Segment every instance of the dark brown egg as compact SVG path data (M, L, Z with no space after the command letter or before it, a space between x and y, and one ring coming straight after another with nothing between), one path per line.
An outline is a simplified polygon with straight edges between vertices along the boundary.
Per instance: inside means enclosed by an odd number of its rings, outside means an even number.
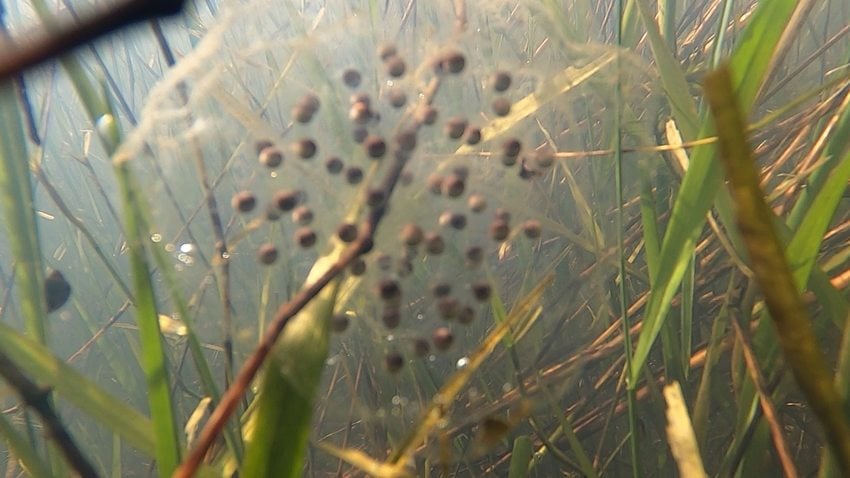
M439 195L442 190L442 184L445 178L441 175L436 173L431 173L428 177L426 181L426 187L432 194Z
M317 145L312 139L308 138L302 138L295 143L293 147L295 152L300 158L305 159L309 159L315 156L317 149Z
M542 228L541 222L535 219L531 219L524 222L521 227L525 235L529 238L534 239L539 238L541 234Z
M494 219L503 220L501 221L509 222L511 217L510 212L507 210L503 208L497 208L494 212L494 216L493 214Z
M437 282L431 285L431 291L435 298L439 298L447 296L450 294L452 289L450 284L446 282Z
M393 306L389 306L384 308L381 319L385 327L389 329L393 329L397 328L400 324L401 320L401 313L398 307Z
M384 205L386 198L386 194L383 189L377 188L372 188L367 191L366 196L366 202L369 207L375 208Z
M510 227L507 222L502 220L496 219L490 224L489 231L492 239L496 241L504 241L508 236L510 232Z
M368 156L374 159L380 158L384 156L386 152L386 144L383 138L379 136L375 135L370 135L366 137L363 143L364 148L366 151Z
M439 234L432 232L426 232L424 238L424 243L425 251L429 254L434 255L438 255L442 253L445 249L445 243L443 239Z
M279 149L273 146L269 146L260 151L258 158L259 162L266 167L271 169L279 167L283 161L283 155Z
M385 301L396 301L401 298L401 288L398 282L393 279L383 279L378 283L377 288L378 294L381 299Z
M355 88L359 86L362 80L362 76L358 70L351 68L344 70L342 75L342 79L344 84L350 88Z
M398 53L397 47L391 43L384 43L378 47L377 53L379 57L382 61L385 61L391 57L397 55Z
M356 239L358 234L358 230L356 225L351 223L343 223L338 226L337 231L337 235L339 239L343 242L348 243L352 242Z
M349 327L350 321L348 317L345 313L340 312L332 315L331 320L331 330L337 333L344 332Z
M56 270L50 270L44 280L44 292L47 310L48 313L55 311L64 305L70 297L72 290L71 286L60 271Z
M351 166L346 171L346 180L349 184L354 185L358 184L362 181L363 177L363 171L358 167Z
M386 71L389 76L397 78L403 76L406 70L406 63L399 55L394 55L384 60L384 63Z
M430 350L430 346L427 340L423 338L419 337L414 339L412 345L413 353L418 357L423 357L429 354Z
M359 101L352 104L349 110L349 119L356 124L360 124L361 125L367 123L371 119L373 115L371 110L366 102Z
M465 130L463 139L466 144L471 145L476 145L481 141L482 135L480 128L472 126L468 126Z
M309 248L315 245L317 241L317 237L315 232L312 228L308 227L300 227L295 231L294 236L296 241L301 247L305 248Z
M457 74L463 71L466 61L465 56L461 52L454 50L443 53L436 60L435 68L439 73L448 72L448 73Z
M273 244L269 243L264 243L258 248L257 255L258 260L261 264L268 265L273 264L277 260L278 256L278 249Z
M275 204L268 204L266 208L266 212L265 216L267 221L275 221L279 220L282 215L282 213Z
M301 205L292 210L292 219L294 223L301 225L307 225L311 223L314 219L314 215L311 209L305 205Z
M365 273L366 269L366 262L362 258L358 258L353 260L349 266L349 271L352 276L360 276Z
M463 194L465 187L464 179L456 174L451 174L442 181L441 189L444 195L454 198Z
M507 166L510 166L516 163L518 155L520 154L522 148L521 143L518 139L514 138L509 138L503 142L502 147L502 163Z
M479 194L473 194L468 197L467 204L470 210L475 213L479 213L485 210L487 205L486 198Z
M274 142L267 140L260 140L255 143L255 150L257 155L259 155L265 148L274 146Z
M412 151L415 149L417 142L417 135L415 129L406 129L399 132L396 136L396 143L402 151Z
M473 295L477 301L482 302L489 300L492 292L492 289L489 283L484 281L480 281L472 284L471 289Z
M391 106L395 108L399 108L405 105L407 101L407 96L403 89L397 86L393 86L386 91L386 95L387 99Z
M368 129L364 127L357 127L352 130L352 138L356 144L362 144L365 139L368 135Z
M510 100L504 97L500 97L493 100L491 107L494 113L498 116L502 117L506 116L510 113L512 105Z
M467 120L461 117L456 116L448 119L446 121L443 128L444 132L449 138L454 139L459 139L464 133L468 124Z
M232 196L231 203L233 209L243 213L252 211L256 205L256 198L252 192L248 191L240 191Z
M467 266L473 268L478 267L482 263L484 255L484 251L482 247L474 245L467 248L465 254L466 262Z
M424 237L423 231L417 224L409 223L404 225L399 232L399 238L401 242L408 246L414 247L420 244Z
M472 323L475 319L475 312L473 308L468 306L463 306L458 310L456 319L459 323L464 324L468 324Z
M432 341L438 350L444 351L450 348L453 342L453 335L451 331L448 327L437 327L432 333Z
M280 210L285 212L293 210L301 201L301 193L298 191L285 190L279 191L273 196L273 202Z
M457 314L460 307L459 301L455 298L451 296L446 296L439 299L436 305L437 311L441 318L448 320L454 318Z
M393 373L398 373L403 367L405 362L404 358L400 353L395 351L391 351L386 354L385 359L385 366L388 372Z
M325 167L328 173L335 175L341 172L344 166L344 164L340 158L334 156L330 156L325 161Z
M438 110L434 107L430 105L423 105L418 107L416 111L415 117L417 121L424 125L430 125L434 124L437 118L438 114Z
M294 120L300 123L307 123L311 121L313 116L318 110L320 103L318 98L315 94L309 93L301 98L292 108L292 116Z
M507 90L511 85L512 81L511 75L506 71L497 71L490 77L490 85L495 91L499 92L503 92Z

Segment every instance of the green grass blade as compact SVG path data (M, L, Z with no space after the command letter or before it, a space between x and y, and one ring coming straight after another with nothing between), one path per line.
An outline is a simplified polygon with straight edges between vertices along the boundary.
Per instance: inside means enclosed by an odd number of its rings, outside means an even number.
M19 367L34 379L50 387L60 396L117 434L144 453L154 456L154 439L150 421L139 412L122 401L112 396L86 377L54 356L46 347L23 335L5 324L0 324L0 347L17 363Z
M39 245L31 180L29 173L25 135L13 83L5 82L0 85L0 122L3 126L0 130L0 197L12 252L16 262L15 273L15 283L19 293L20 306L27 333L40 342L45 342L46 330L44 322L46 311L43 295L43 287L44 273Z
M29 476L40 477L50 477L55 476L51 471L50 465L43 460L35 449L31 445L28 439L21 435L4 416L0 413L0 433L5 441L11 454L6 456L7 460L14 458L20 460L22 466Z
M720 167L714 159L714 147L702 146L695 150L674 205L669 224L662 243L658 276L647 305L643 328L638 339L630 369L628 384L630 388L636 387L650 350L669 311L671 302L682 281L708 211L721 185ZM745 111L751 107L777 43L796 4L795 0L779 0L760 4L753 14L737 48L731 59L731 65L734 70L732 81L740 102ZM711 133L713 127L704 121L699 136L704 137Z
M264 369L255 406L245 430L247 444L242 474L247 477L273 477L292 478L301 476L306 449L311 428L311 421L316 390L326 361L329 345L330 321L339 287L339 278L329 284L297 315L287 325ZM340 243L333 252L317 261L309 277L318 277L334 263L344 249L344 245Z
M509 469L508 478L523 478L528 476L528 469L532 454L532 443L530 438L526 435L521 435L514 440Z
M827 439L843 471L850 474L850 424L844 411L841 398L832 382L832 377L812 329L811 322L786 259L781 241L773 225L773 215L765 201L759 184L760 180L747 142L745 121L735 99L731 72L722 65L718 70L706 76L705 88L715 119L721 154L728 175L731 193L735 199L739 226L752 261L752 267L777 331L783 353L793 372L797 382L826 432Z
M669 43L663 38L652 13L647 0L636 0L637 7L645 28L667 98L677 125L687 140L695 139L698 129L698 118L696 105L690 94L685 74L674 56Z
M155 435L157 466L161 476L170 476L179 462L179 448L178 435L173 412L168 376L168 366L164 351L150 270L145 251L146 231L141 227L143 222L140 217L142 213L139 209L144 203L130 176L129 165L125 162L120 162L115 165L115 172L121 189L128 249L130 258L135 299L136 317L142 349L142 358L141 363L146 379L149 407Z

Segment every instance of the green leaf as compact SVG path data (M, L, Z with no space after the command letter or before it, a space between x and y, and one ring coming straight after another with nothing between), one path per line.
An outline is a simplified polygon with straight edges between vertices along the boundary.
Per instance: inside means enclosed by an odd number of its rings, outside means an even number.
M685 175L662 243L658 276L653 286L641 332L638 339L630 369L628 384L630 388L636 387L650 350L667 316L673 298L681 283L705 221L705 216L714 201L722 181L718 163L714 159L714 147L702 146L695 149L690 166ZM761 3L754 12L737 48L730 61L733 85L744 112L752 106L777 43L796 5L795 0L778 0L767 3ZM703 121L699 136L708 137L713 130L709 121Z

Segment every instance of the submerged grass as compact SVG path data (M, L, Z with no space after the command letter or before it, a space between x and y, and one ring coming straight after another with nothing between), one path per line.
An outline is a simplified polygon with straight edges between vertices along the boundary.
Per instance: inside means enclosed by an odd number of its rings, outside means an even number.
M194 1L183 25L155 25L159 48L140 40L148 31L92 45L88 52L61 61L82 103L60 102L61 75L31 75L38 132L45 140L37 170L27 171L25 118L10 89L1 105L6 122L2 198L11 254L2 267L19 275L3 294L0 349L56 395L60 411L103 475L137 474L155 460L159 476L170 475L183 452L182 424L206 428L187 457L206 474L254 476L343 475L410 476L553 475L617 476L675 472L674 454L650 443L668 443L661 384L679 381L698 447L708 474L745 475L759 471L839 476L812 426L815 414L786 379L757 279L757 255L746 252L747 230L739 234L713 143L725 148L723 133L716 138L696 79L728 57L732 68L731 87L742 106L737 131L751 134L763 169L761 182L793 279L785 298L801 294L824 356L837 363L836 388L846 395L850 359L845 294L847 145L846 50L838 20L849 15L842 2L620 2L488 1L275 3L257 0L239 7ZM337 262L343 250L352 264L358 257L335 239L340 220L357 224L373 210L363 204L395 158L373 160L352 137L352 94L368 92L375 116L362 125L396 153L398 135L425 103L439 110L437 125L421 129L367 256L363 276ZM63 474L16 403L5 402L0 428L19 465L35 476ZM46 324L41 295L41 257L73 279L72 305L50 315L48 339L59 333L64 343L37 343ZM311 219L267 216L266 203L281 189L304 189ZM441 254L413 254L395 237L410 222L442 238ZM254 142L269 141L283 153L283 170L258 167ZM374 50L394 41L407 72L395 78ZM293 120L300 95L314 93L321 106L309 125ZM466 61L458 74L434 73L436 59L457 49ZM396 317L375 289L389 278L402 288ZM225 206L236 192L253 192L256 211L242 215ZM443 185L429 192L432 175L465 176L458 200ZM466 118L470 127L457 141L447 139L443 126L452 117ZM84 145L78 169L65 166L84 128L97 145ZM511 212L503 240L490 238L496 208ZM299 227L312 227L318 245L304 249L291 239ZM261 267L255 254L266 242L277 246L277 263ZM502 143L511 137L522 141L522 153L507 167ZM206 402L224 404L232 418L215 411L208 420L193 412ZM247 363L264 378L226 376L232 364ZM492 85L494 71L508 71L514 83L503 92ZM330 270L326 287L305 298L316 273ZM463 314L431 290L447 283ZM361 75L359 86L349 89L339 78L351 66ZM291 320L278 313L267 336L263 330L279 305L284 312L305 308ZM157 70L170 51L183 54L167 74ZM159 329L161 315L182 327L180 336ZM316 140L316 158L303 158L304 138ZM344 163L338 176L324 171L331 155ZM472 196L487 203L483 214L469 210ZM428 98L429 80L440 78L440 94ZM508 99L511 110L500 116L493 104ZM431 333L454 342L441 351ZM408 95L403 107L390 106L400 91ZM109 67L106 90L94 79ZM121 146L112 172L105 162ZM137 121L139 126L125 138L119 132ZM46 2L33 3L46 18ZM264 346L271 358L255 358Z

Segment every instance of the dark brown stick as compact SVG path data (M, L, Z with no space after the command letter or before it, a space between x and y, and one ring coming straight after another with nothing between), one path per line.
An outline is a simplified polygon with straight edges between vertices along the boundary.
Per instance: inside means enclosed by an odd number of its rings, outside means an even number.
M186 0L128 0L107 11L91 15L83 20L77 25L65 28L40 38L23 48L5 48L0 57L0 82L17 76L25 71L46 61L64 54L77 47L95 40L100 37L130 25L150 19L175 15L181 11Z

